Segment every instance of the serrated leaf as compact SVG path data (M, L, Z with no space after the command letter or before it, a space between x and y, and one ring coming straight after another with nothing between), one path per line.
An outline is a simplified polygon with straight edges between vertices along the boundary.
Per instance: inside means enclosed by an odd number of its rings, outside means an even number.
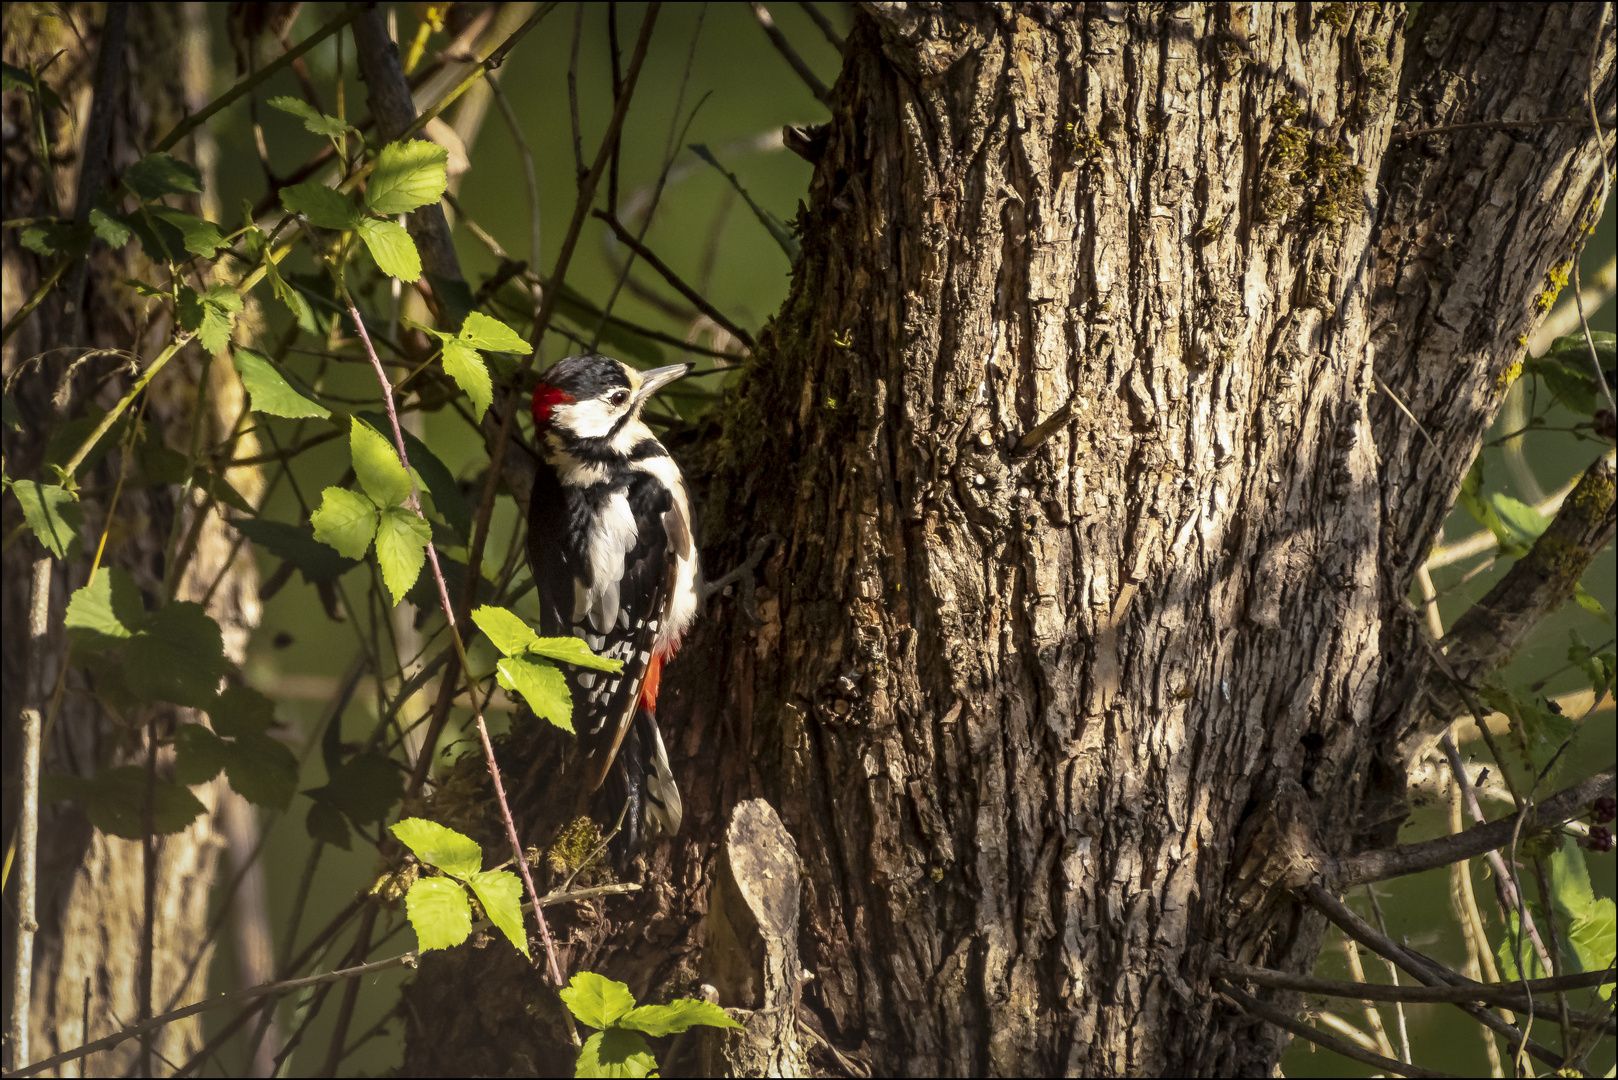
M470 904L462 887L454 881L443 878L420 878L411 886L405 897L407 915L416 933L420 950L445 949L460 944L469 936L471 924Z
M442 362L445 371L468 397L473 407L474 418L480 422L484 414L492 402L492 381L486 366L477 350L461 341L452 339L443 343Z
M184 483L190 472L190 463L186 455L159 442L161 436L149 431L147 437L142 439L139 446L138 457L142 473L148 481L154 484L170 485Z
M447 188L447 151L437 144L423 140L388 143L379 152L365 194L367 205L378 213L388 215L406 213L438 200Z
M314 325L313 314L308 303L300 292L291 286L281 274L273 257L266 257L263 264L274 296L289 309L301 327L307 329Z
M177 159L166 153L155 153L143 158L124 171L122 181L129 190L143 199L152 200L168 194L202 193L202 180L200 172L195 166Z
M742 1026L729 1016L716 1004L694 999L678 999L665 1005L646 1005L635 1008L617 1021L618 1025L655 1036L662 1036L684 1032L691 1026L703 1025L724 1028L738 1028Z
M1582 331L1557 338L1539 359L1553 361L1570 366L1575 370L1589 371L1590 367L1590 345L1594 344L1601 368L1609 368L1618 362L1618 335L1611 331L1592 330L1591 341L1587 343Z
M351 849L350 829L342 813L334 806L326 802L317 800L312 805L306 817L306 832L313 839L331 844L346 851Z
M428 523L408 508L395 506L383 510L380 516L376 536L377 557L384 581L396 605L402 601L419 576L426 559L425 550L432 537Z
M522 912L522 884L515 873L505 870L476 872L466 877L466 882L471 888L491 921L524 957L530 956Z
M358 565L358 561L339 554L328 544L315 540L309 533L288 524L260 519L238 519L231 522L234 527L267 553L286 560L299 569L307 583L316 584L334 581ZM376 510L372 506L369 511L373 516Z
M362 494L331 486L324 491L321 505L311 516L315 539L332 547L340 554L349 559L363 559L376 534L379 515L378 508Z
M224 767L227 754L226 744L220 737L200 724L186 723L178 726L175 732L175 775L178 782L189 786L211 781Z
M234 363L250 396L252 408L257 411L287 418L315 417L324 419L330 416L329 410L305 397L291 386L267 357L253 350L239 347L234 352Z
M270 698L254 688L246 686L231 686L221 693L208 710L215 731L224 736L241 737L266 733L274 719L274 705Z
M504 352L525 355L532 350L528 341L501 321L480 312L468 313L459 335L460 339L480 350Z
M519 693L536 715L571 733L574 729L572 722L572 699L561 671L548 661L509 656L501 659L496 666L497 680L500 686L508 691Z
M639 1078L654 1075L657 1065L648 1045L639 1033L619 1028L612 1028L590 1036L581 1049L576 1064L575 1077Z
M318 791L321 798L341 810L357 823L364 824L381 820L401 797L402 777L394 763L379 753L367 751L342 764L331 777L329 783Z
M355 226L378 267L386 274L407 283L418 281L422 273L419 255L413 240L405 229L396 223L375 218L363 218Z
M585 642L575 637L557 637L553 638L536 638L527 651L531 654L571 664L578 667L609 672L620 672L623 667L622 661L596 655L590 650Z
M44 548L59 560L76 556L80 546L80 530L84 522L83 511L74 494L59 486L42 484L32 480L20 480L13 483L10 489L19 502L29 529Z
M471 613L472 620L497 648L506 656L521 655L539 639L527 623L514 613L504 608L491 606L481 606Z
M139 590L129 572L119 567L105 567L90 583L74 592L67 608L64 624L78 647L93 649L105 648L126 641L139 632L146 615Z
M277 96L266 101L269 106L278 110L298 117L303 120L305 129L314 134L326 137L336 137L354 130L353 126L340 119L323 114L303 100L288 96Z
M390 831L423 862L454 876L464 878L479 872L482 864L482 848L476 841L441 824L420 818L407 818L389 827Z
M176 314L182 327L194 333L205 349L212 353L222 353L228 344L236 313L242 309L242 301L229 287L213 286L205 297L187 286L181 286L177 297Z
M231 788L253 804L279 810L287 808L296 791L298 775L298 760L289 747L267 734L253 733L238 737L228 743L225 769Z
M356 228L363 216L349 196L327 187L318 180L310 180L282 189L280 194L283 206L291 212L303 214L311 224L323 228L343 230Z
M360 485L377 505L383 508L397 506L405 502L411 491L410 478L393 444L377 430L356 419L351 423L350 432L351 459Z
M614 981L592 972L578 972L571 980L568 987L560 991L560 997L578 1021L599 1029L609 1028L635 1007L635 999L626 984Z
M92 233L89 228L66 222L45 222L29 225L22 230L19 240L22 246L41 255L64 254L74 256L81 254L88 246Z
M125 673L130 690L145 700L160 700L205 710L216 700L219 683L227 671L220 627L201 605L189 602L173 602L152 613L143 632L130 639L125 648Z
M126 245L133 236L132 229L100 208L95 208L90 211L88 220L96 236L113 249L118 249Z
M471 513L464 496L452 473L428 445L408 430L401 430L412 468L438 511L463 541L471 535ZM366 411L353 414L381 432L388 426L387 418L382 414Z
M149 208L152 215L174 227L182 237L185 251L211 259L221 247L227 246L228 242L224 235L216 224L180 210L159 205Z
M93 824L106 833L126 839L140 839L144 833L144 810L149 794L152 806L152 829L155 834L169 834L186 829L206 808L186 787L167 780L149 778L145 770L137 766L121 766L102 771L89 783L84 795L87 814Z

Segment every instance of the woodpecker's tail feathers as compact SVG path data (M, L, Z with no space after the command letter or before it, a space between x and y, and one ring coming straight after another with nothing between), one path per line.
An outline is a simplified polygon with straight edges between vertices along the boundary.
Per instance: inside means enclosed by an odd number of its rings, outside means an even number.
M640 741L645 763L644 783L646 828L648 838L663 834L674 836L679 830L683 814L683 805L654 715L644 710L637 710L635 721L640 731Z

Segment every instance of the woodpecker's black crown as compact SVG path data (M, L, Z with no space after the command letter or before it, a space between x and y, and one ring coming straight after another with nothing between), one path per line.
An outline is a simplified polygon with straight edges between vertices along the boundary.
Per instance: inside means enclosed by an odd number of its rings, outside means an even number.
M542 381L576 400L584 400L605 395L614 389L632 387L623 363L614 359L596 354L567 356L543 373Z

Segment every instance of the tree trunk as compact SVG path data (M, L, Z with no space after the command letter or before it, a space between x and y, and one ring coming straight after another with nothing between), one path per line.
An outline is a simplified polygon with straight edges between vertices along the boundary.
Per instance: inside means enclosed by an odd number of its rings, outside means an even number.
M626 980L644 1001L716 988L714 899L733 923L731 808L760 797L776 809L802 863L795 997L812 1067L838 1072L838 1052L881 1074L1269 1074L1288 1038L1224 1002L1209 976L1213 958L1310 971L1324 921L1290 891L1397 825L1409 747L1437 734L1422 702L1428 663L1404 597L1521 357L1547 276L1593 219L1605 142L1573 123L1389 140L1395 129L1578 114L1593 70L1597 110L1614 107L1614 50L1597 5L1424 5L1407 35L1403 5L865 5L857 15L805 211L791 292L711 440L684 463L705 490L705 563L717 575L775 533L760 585L713 605L665 681L664 721L687 808L684 831L647 854L644 893L559 922L569 965ZM464 950L426 962L409 992L409 1073L566 1068L555 997L508 955ZM789 1056L722 1056L736 1072ZM674 1071L697 1062L677 1043L664 1061Z
M207 906L222 838L213 821L222 781L194 789L209 810L183 832L161 837L156 845L154 906L147 910L142 842L119 839L92 828L81 807L66 802L41 806L39 932L35 940L29 1061L111 1034L142 1014L141 943L146 919L154 920L151 1011L160 1012L204 995L212 955ZM106 32L114 17L100 6L70 4L52 14L9 4L5 30L6 60L19 66L51 64L45 75L66 108L45 118L53 148L49 170L42 169L28 98L8 92L4 217L85 217L96 196L111 190L121 172L212 93L207 21L201 5L128 5L122 35ZM172 333L167 317L120 282L132 277L151 280L151 266L135 243L117 252L98 246L4 346L4 373L23 423L5 433L7 470L13 476L39 476L49 437L67 420L112 404ZM42 654L29 655L26 626L33 563L43 552L28 538L4 553L3 711L7 765L17 762L18 714L27 688L46 709L59 684L62 692L44 747L44 773L89 776L110 765L146 763L142 723L167 736L179 720L206 721L199 713L168 706L118 719L96 699L94 680L79 666L58 677L68 659L63 617L70 593L84 585L89 560L50 563L50 635ZM177 511L183 534L195 528L194 552L175 585L175 599L203 602L223 629L226 655L239 665L258 612L256 572L217 510L198 495L182 509L174 487L149 483L132 460L110 524L103 517L125 455L116 449L78 475L80 486L97 491L81 540L89 553L108 530L102 565L126 568L152 603L164 595L164 555ZM209 446L234 427L246 400L228 358L214 359L192 344L153 381L143 411L151 432L174 450L188 450L199 378L208 378ZM22 249L10 228L4 233L4 315L9 320L57 261ZM151 1044L157 1071L185 1062L201 1045L201 1023L197 1017L162 1028ZM62 1067L62 1075L123 1074L139 1067L139 1041ZM201 133L173 151L202 168L205 191L213 192L212 144ZM12 766L6 774L5 831L14 836L16 781ZM7 917L6 1012L10 1012L14 922ZM230 479L248 498L256 497L256 476L241 470ZM62 297L82 296L82 315ZM105 86L97 90L98 73L111 62ZM172 769L166 752L158 768Z

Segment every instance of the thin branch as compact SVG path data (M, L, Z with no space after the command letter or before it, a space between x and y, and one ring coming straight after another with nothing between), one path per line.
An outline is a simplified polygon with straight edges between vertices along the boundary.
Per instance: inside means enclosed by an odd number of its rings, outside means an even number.
M1457 1075L1424 1069L1373 1053L1337 1036L1329 1034L1299 1020L1282 1010L1261 1002L1237 988L1227 984L1218 991L1246 1012L1306 1040L1349 1058L1372 1066L1397 1076L1420 1077L1449 1077Z
M1499 120L1470 122L1392 133L1390 139L1401 140L1473 130L1483 130L1498 131L1528 129L1555 125L1584 124L1584 117L1571 116L1515 121Z
M1578 815L1594 799L1604 794L1611 794L1618 779L1618 769L1609 768L1527 809L1526 816L1516 814L1454 834L1426 841L1366 852L1348 859L1341 866L1334 885L1340 889L1420 872L1478 856L1510 844L1519 817L1523 818L1523 834L1556 826Z
M814 4L800 0L799 5L821 31L831 45L840 53L844 50L846 43L844 38L836 30L829 19Z
M1420 953L1399 944L1372 927L1316 881L1298 890L1302 897L1319 909L1348 935L1378 954L1391 960L1425 984L1432 986L1444 985L1465 986L1472 989L1479 985ZM1537 1059L1556 1068L1562 1068L1563 1059L1548 1048L1525 1038L1524 1034L1483 1007L1467 1003L1457 1003L1457 1007L1503 1036L1512 1050L1523 1046Z
M786 39L777 26L767 8L757 0L750 0L750 6L759 24L774 46L820 102L829 106L830 91Z
M1524 983L1468 983L1464 985L1420 986L1403 986L1325 979L1244 964L1218 957L1210 961L1211 970L1221 976L1253 983L1257 985L1362 1001L1417 1003L1444 1003L1483 1002L1515 1010L1526 1010L1528 1000L1522 991ZM1588 989L1613 983L1618 976L1612 968L1603 970L1527 981L1530 993L1543 994ZM1613 1025L1612 1017L1598 1017L1595 1022Z
M756 351L755 341L749 332L734 323L721 313L695 290L684 282L657 256L642 244L615 217L598 210L593 212L595 216L605 222L621 242L656 271L700 311L745 344L749 351Z
M584 14L584 3L576 3L569 63L566 79L567 83L576 178L582 178L588 174L582 156L582 132L577 84L578 63Z
M197 113L183 120L153 147L153 152L162 152L171 148L187 135L246 93L280 72L328 37L353 21L368 8L366 4L357 3L346 6L337 17L320 28L298 45L270 64L243 77L234 86Z

